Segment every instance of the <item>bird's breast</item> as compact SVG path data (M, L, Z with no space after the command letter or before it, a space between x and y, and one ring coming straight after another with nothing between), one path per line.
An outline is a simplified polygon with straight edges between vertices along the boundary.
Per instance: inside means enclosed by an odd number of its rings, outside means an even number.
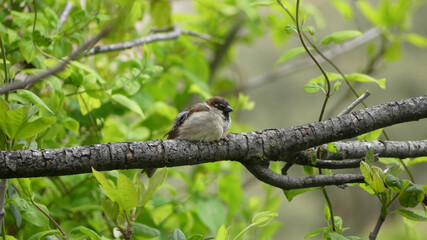
M202 141L206 142L218 140L223 137L225 124L221 116L211 111L206 112L198 112L192 115L185 120L180 127L177 139L185 139L195 141Z

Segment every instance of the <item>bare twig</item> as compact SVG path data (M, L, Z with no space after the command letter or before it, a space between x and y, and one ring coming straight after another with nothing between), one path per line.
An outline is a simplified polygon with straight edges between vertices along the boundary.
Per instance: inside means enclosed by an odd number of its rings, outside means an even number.
M197 37L205 40L210 41L214 40L215 39L211 36L207 34L199 33L189 30L182 29L182 34L184 34Z
M109 33L111 29L109 28L105 28L105 29L101 31L98 35L93 38L85 43L82 47L72 53L67 59L57 66L49 69L43 73L38 75L32 76L26 81L20 82L16 82L13 84L5 85L5 87L1 88L0 91L0 95L3 94L19 89L22 89L27 87L38 81L57 73L62 71L69 63L71 61L81 54L82 52L105 36Z
M376 239L380 229L383 223L384 222L387 215L387 208L384 206L382 206L381 211L381 213L378 219L373 231L369 234L369 240L374 240Z
M367 90L344 110L340 113L337 115L340 116L346 114L353 110L356 106L370 95L370 92Z
M59 17L60 24L59 25L58 30L59 32L62 28L71 11L73 7L73 5L71 1L67 1L62 12L61 13Z
M183 34L191 35L192 36L196 36L208 40L213 39L209 35L196 33L192 31L182 29L178 26L174 26L173 31L167 32L158 32L139 38L129 41L112 44L109 45L97 46L92 49L86 53L87 56L106 52L123 50L127 49L143 44L159 41L163 41L168 40L175 39L179 37Z
M311 175L307 177L293 177L281 175L276 173L268 168L268 166L255 162L242 162L243 165L259 180L271 185L285 190L292 189L312 187L316 187L330 185L341 185L347 183L363 183L364 179L363 175L359 174L343 174L321 175Z
M4 49L3 42L1 36L0 37L0 47L2 52L2 56L4 67L4 72L5 76L3 84L4 82L4 84L8 83L8 75L6 56L5 47Z
M55 226L56 226L63 236L65 240L68 240L68 237L67 236L58 223L46 212L31 199L31 203L41 212L53 222Z

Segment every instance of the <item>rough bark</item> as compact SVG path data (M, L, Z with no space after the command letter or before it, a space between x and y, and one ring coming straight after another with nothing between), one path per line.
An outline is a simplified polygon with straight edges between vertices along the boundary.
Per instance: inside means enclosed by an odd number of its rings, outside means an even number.
M427 96L423 96L379 105L323 121L285 129L275 129L237 134L231 134L224 140L212 143L190 142L183 140L163 140L140 142L128 142L101 144L60 149L27 150L17 151L0 151L0 178L48 176L68 175L91 172L91 167L100 170L170 167L188 165L192 165L215 161L230 160L242 162L246 167L258 177L267 176L272 177L267 181L286 188L339 184L347 182L360 182L362 178L358 175L340 175L330 178L322 176L306 178L299 182L294 178L278 175L272 175L271 171L263 165L269 161L281 161L286 159L294 153L326 143L351 138L370 131L399 123L418 120L427 117ZM403 157L399 153L397 157ZM295 181L295 185L289 184Z

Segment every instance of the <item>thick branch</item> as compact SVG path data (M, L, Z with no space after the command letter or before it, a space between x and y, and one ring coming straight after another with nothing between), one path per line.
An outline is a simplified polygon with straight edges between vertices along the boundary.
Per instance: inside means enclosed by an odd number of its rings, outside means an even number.
M416 120L427 117L427 96L413 98L379 105L334 118L323 121L286 129L276 129L238 134L230 134L227 140L212 143L192 142L180 140L113 143L58 149L8 151L0 151L0 178L51 176L66 175L91 172L92 166L98 170L127 169L171 167L176 166L191 165L224 160L231 160L249 164L255 160L260 161L281 160L293 153L326 143L354 137L363 133L394 124Z
M322 146L322 159L339 160L344 159L348 159L361 158L365 156L368 149L371 148L373 149L374 153L381 157L411 158L423 156L427 156L427 140L415 141L356 141L336 142L334 143L338 150L337 153L326 152L327 145L326 144Z
M363 183L364 179L363 175L359 174L343 174L321 175L311 175L307 177L292 177L275 173L266 166L255 162L247 162L242 164L258 179L273 186L286 190L291 189L325 186L328 185L341 185L347 183Z

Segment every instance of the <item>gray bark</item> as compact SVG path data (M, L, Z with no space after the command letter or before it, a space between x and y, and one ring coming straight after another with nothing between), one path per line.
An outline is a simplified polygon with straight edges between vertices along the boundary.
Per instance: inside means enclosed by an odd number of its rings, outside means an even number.
M323 121L284 129L275 129L237 134L229 134L227 139L212 143L190 142L183 140L176 140L110 143L59 149L0 151L0 178L30 177L67 175L91 172L91 167L102 171L116 169L131 169L173 167L187 165L192 165L225 160L239 161L243 164L256 176L266 182L285 189L327 185L334 185L349 182L360 182L364 179L358 174L335 175L308 177L290 177L276 174L264 166L270 161L284 161L297 152L330 142L338 141L354 137L363 133L395 124L427 118L427 95L379 105Z

